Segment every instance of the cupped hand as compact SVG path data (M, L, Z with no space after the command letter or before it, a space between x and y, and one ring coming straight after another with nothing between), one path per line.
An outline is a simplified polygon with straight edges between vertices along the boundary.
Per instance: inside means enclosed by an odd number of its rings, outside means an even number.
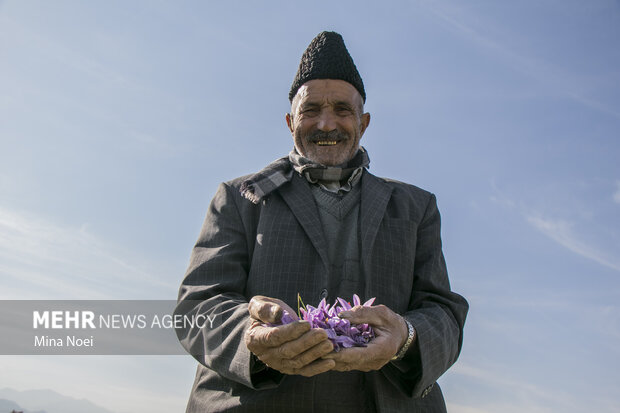
M262 325L266 323L276 324L280 322L284 309L297 321L295 313L287 304L278 299L261 296L254 296L249 304L249 311L252 322L245 334L245 342L249 350L268 366L285 374L296 374L309 377L330 370L336 365L335 361L321 358L333 351L333 345L327 338L326 332L321 329L311 329L309 323L305 321L298 321L288 324L271 327Z
M353 324L360 324L367 323L374 329L375 337L364 347L351 347L323 356L324 360L331 360L335 362L334 370L341 371L357 370L366 372L380 369L392 359L406 341L408 334L408 328L403 318L384 305L368 307L357 306L348 311L343 311L339 316L348 320Z

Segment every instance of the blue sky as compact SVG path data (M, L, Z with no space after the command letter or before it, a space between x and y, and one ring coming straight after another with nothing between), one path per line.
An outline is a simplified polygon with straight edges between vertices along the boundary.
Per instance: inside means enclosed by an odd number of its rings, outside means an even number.
M610 0L474 1L415 1L388 2L316 2L302 6L293 2L88 2L0 1L0 299L174 299L209 201L219 182L256 170L292 149L292 141L284 124L288 91L301 55L312 38L322 30L340 31L364 79L372 121L362 141L370 153L372 173L413 183L435 193L442 213L444 247L453 288L471 301L463 351L458 363L440 380L451 412L614 412L620 410L620 307L620 2ZM87 398L114 411L182 411L193 379L194 364L190 357L0 357L0 387L47 388L78 398Z

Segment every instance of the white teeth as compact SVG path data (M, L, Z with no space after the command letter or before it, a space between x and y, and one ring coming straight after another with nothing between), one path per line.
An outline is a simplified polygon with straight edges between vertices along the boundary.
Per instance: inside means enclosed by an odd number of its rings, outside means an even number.
M324 146L332 146L337 144L337 142L335 141L319 141L318 140L317 145Z

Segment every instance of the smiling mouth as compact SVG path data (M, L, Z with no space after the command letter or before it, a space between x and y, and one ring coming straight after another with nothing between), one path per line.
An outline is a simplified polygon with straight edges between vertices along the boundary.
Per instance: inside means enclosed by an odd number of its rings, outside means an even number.
M338 142L334 140L326 141L328 140L324 140L315 142L317 145L322 146L333 146L337 144Z

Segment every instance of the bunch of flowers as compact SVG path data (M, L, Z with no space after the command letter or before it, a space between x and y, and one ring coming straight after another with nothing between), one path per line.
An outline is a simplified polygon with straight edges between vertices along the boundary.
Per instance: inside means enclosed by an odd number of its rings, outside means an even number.
M367 324L360 324L352 325L349 320L338 317L339 312L350 310L355 306L361 305L369 307L373 304L375 298L370 299L362 304L358 295L353 294L353 306L339 296L332 306L328 305L325 299L322 299L318 306L305 305L298 294L298 314L300 319L309 322L312 328L321 328L326 331L329 339L332 343L336 352L343 348L347 348L355 346L365 346L375 335L373 329ZM281 320L282 324L288 324L295 321L291 315L284 311Z

